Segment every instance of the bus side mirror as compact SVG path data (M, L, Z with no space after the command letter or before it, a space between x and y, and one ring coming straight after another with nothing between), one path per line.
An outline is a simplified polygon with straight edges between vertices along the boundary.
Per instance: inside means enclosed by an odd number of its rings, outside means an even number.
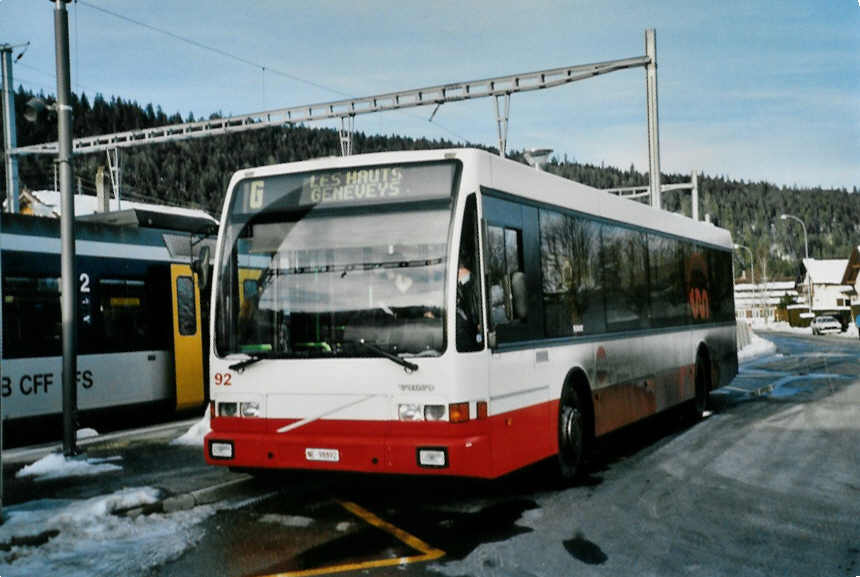
M194 273L196 273L198 277L198 282L201 289L207 288L210 280L210 247L206 245L201 246L197 259L196 257L193 261L191 266Z
M525 272L517 271L511 274L511 287L514 318L521 321L525 321L527 317L528 302Z

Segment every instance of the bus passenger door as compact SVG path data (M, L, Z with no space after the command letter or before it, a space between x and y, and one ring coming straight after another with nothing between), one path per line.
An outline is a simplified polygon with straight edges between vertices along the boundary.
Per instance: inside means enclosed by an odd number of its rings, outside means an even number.
M199 287L189 265L171 264L171 275L173 346L176 394L176 409L182 409L202 405L204 398L204 384L201 315Z
M547 456L553 451L556 434L550 409L551 376L550 349L535 346L541 335L539 247L537 232L537 210L533 207L484 195L487 313L489 326L495 335L489 369L490 415L494 416L493 445L493 459L499 473L514 469Z

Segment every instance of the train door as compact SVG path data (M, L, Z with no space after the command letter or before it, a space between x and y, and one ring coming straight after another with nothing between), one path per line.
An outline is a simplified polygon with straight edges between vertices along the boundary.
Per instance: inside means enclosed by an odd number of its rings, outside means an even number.
M204 383L201 312L199 287L189 265L171 264L171 279L174 361L176 396L176 408L181 409L201 405L204 400Z

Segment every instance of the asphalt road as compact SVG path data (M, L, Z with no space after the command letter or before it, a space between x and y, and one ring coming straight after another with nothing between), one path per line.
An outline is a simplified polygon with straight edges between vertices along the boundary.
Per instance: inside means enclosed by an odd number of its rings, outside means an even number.
M859 575L860 565L860 343L832 337L803 337L767 334L778 346L778 355L747 363L730 389L712 393L713 415L695 424L671 413L603 439L591 461L589 474L578 486L561 487L544 464L494 482L320 475L282 475L255 485L253 493L237 496L207 520L203 540L177 560L152 571L151 576L225 575L229 576L335 574L348 570L373 575L559 576L564 575Z

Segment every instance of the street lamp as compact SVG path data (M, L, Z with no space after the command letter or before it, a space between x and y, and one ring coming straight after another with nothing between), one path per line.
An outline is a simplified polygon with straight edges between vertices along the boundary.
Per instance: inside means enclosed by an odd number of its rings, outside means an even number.
M808 294L808 300L810 319L813 315L812 309L812 292L811 273L809 269L809 263L808 240L807 231L804 222L799 218L790 214L781 214L779 219L784 220L790 219L797 221L801 226L804 234L805 254L805 258L807 261L807 268Z
M755 303L756 298L756 288L754 274L754 261L753 257L752 252L749 248L743 245L738 244L734 244L734 249L742 249L746 250L749 254L750 258L751 272L751 278L753 289L753 303Z

